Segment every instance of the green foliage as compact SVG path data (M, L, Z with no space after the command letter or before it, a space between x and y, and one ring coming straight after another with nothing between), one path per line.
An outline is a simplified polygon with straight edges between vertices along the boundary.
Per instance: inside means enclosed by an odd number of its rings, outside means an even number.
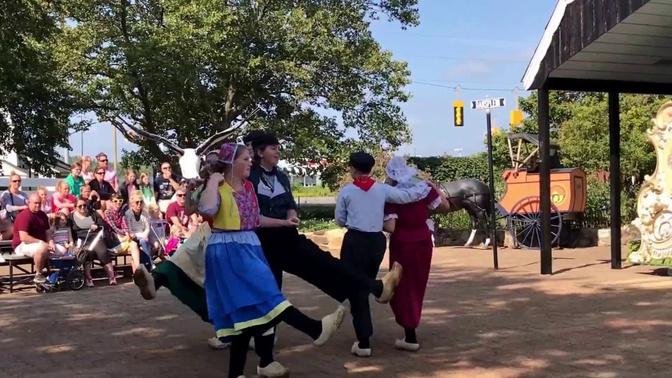
M436 229L461 230L471 230L471 222L468 213L465 211L450 212L452 213L436 214L432 215L432 219L434 220Z
M59 58L69 81L75 83L91 101L91 107L99 121L107 121L121 129L130 124L166 137L185 147L195 146L213 133L228 128L258 110L248 127L255 129L272 129L285 140L285 157L296 163L325 160L338 165L352 148L372 149L383 144L395 147L410 141L410 134L399 104L409 98L403 89L410 76L406 63L396 60L375 41L369 28L371 19L386 17L406 27L418 24L417 0L358 0L331 2L308 0L287 2L271 0L239 1L204 0L196 1L164 0L66 0L59 10L61 34L58 43ZM125 137L141 145L142 151L131 159L140 158L156 162L167 158L157 144L125 132ZM325 175L334 180L339 175Z
M432 179L441 182L445 182L471 178L487 182L488 174L487 157L487 153L479 153L471 156L463 157L454 157L450 156L438 157L411 157L407 160L419 169L431 175Z
M309 232L334 228L338 228L334 220L334 205L301 205L299 209L299 216L301 220L299 227L300 232Z
M306 197L324 197L333 196L337 193L335 193L327 187L321 186L314 186L310 187L302 186L296 186L292 188L292 193L295 198Z
M80 111L82 105L70 83L63 80L63 68L59 64L52 46L60 33L53 13L59 8L54 2L39 0L5 0L0 11L0 94L0 152L14 151L27 160L33 173L51 174L51 168L56 162L56 147L68 147L68 129L86 127L86 122L71 122L71 116Z
M300 224L298 228L300 232L311 232L331 229L338 228L338 226L333 219L321 218L302 218Z

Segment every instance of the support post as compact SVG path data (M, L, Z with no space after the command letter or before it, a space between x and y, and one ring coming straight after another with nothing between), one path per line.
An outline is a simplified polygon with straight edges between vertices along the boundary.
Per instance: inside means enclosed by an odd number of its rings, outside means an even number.
M489 170L489 177L490 197L489 202L490 218L491 239L493 255L493 265L495 270L498 270L498 251L497 226L495 208L495 191L494 178L492 137L491 116L491 111L488 109L486 113L487 129L488 164Z
M538 90L538 117L539 139L539 154L541 162L540 167L540 185L539 190L540 196L541 228L540 258L541 274L552 274L552 256L551 243L550 220L551 201L550 200L550 133L549 110L549 93L548 88L544 87Z
M610 220L611 228L610 232L611 246L611 269L621 269L621 204L620 197L621 191L620 150L620 112L619 93L611 90L608 95L609 131L609 141L610 161L609 172L610 194Z

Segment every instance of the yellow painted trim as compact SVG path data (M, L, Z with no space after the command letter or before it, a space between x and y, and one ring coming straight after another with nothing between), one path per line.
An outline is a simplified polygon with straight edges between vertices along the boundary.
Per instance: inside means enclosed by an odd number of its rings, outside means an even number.
M233 328L229 328L217 330L216 333L217 337L224 337L236 335L240 335L242 330L256 326L268 323L274 319L287 309L291 304L288 300L284 300L284 301L280 303L274 308L265 315L259 318L254 319L239 323L235 323Z

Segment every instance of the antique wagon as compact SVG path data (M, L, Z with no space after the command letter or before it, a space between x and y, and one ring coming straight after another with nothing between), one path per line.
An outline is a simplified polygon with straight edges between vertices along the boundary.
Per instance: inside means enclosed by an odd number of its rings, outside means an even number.
M507 220L507 227L511 234L515 245L526 248L539 248L542 234L539 187L539 142L536 134L520 133L508 134L507 142L512 168L503 171L503 178L506 184L505 193L499 201L499 210ZM586 174L581 168L560 168L557 146L551 144L551 183L550 187L551 199L551 232L552 238L551 245L558 243L564 222L576 220L582 216L585 211L586 203Z

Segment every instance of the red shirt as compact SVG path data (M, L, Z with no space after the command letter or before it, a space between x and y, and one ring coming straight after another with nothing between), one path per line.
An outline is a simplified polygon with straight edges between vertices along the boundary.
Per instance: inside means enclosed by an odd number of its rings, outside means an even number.
M69 203L76 204L77 200L76 197L71 194L66 195L65 197L60 197L62 196L58 193L54 193L52 196L52 213L56 213L60 211L62 209L57 206L56 201L58 201L61 203ZM68 211L74 211L74 206L73 208L69 208Z
M47 242L47 232L49 229L49 223L47 215L41 210L34 213L27 209L23 209L17 216L14 222L12 245L14 249L21 243L19 231L24 231L34 238Z
M385 215L396 215L395 231L391 235L391 239L407 242L419 241L431 238L431 232L426 222L430 214L430 209L435 209L440 203L440 198L438 193L432 188L426 197L421 200L411 203L402 205L389 203L385 204Z
M189 217L185 213L185 207L177 202L176 201L169 204L166 210L165 218L171 226L173 224L172 217L176 217L180 220L180 224L185 227L188 227L189 221Z

